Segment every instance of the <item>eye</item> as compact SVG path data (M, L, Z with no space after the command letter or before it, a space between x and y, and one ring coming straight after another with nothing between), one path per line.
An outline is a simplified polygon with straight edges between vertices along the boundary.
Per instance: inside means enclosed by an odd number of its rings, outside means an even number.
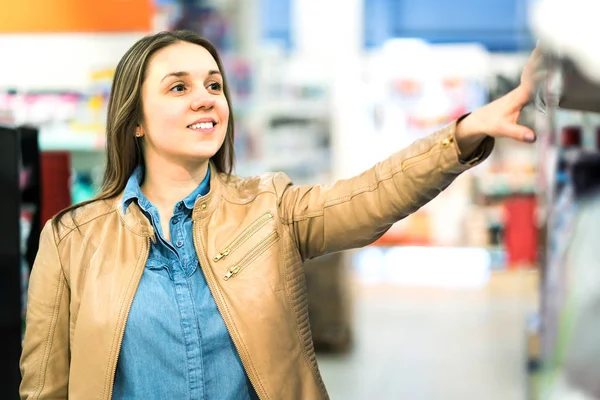
M214 82L210 84L209 83L208 89L212 91L219 92L220 92L222 88L222 84L218 82Z
M169 90L172 92L183 92L185 89L185 84L181 83L174 86Z

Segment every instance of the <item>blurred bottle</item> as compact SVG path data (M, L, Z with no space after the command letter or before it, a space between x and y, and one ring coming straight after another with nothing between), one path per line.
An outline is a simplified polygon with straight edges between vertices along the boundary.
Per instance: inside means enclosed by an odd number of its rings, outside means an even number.
M556 166L555 181L555 198L559 198L563 189L567 183L568 179L568 172L569 164L573 162L577 152L581 149L582 141L582 130L581 126L564 126L561 131L560 138L560 147Z
M94 188L91 176L88 174L79 172L75 174L73 180L71 191L72 191L72 198L73 204L80 203L94 198L96 194Z
M552 364L556 352L561 313L565 306L567 291L564 259L571 236L573 224L577 209L576 209L574 193L570 170L577 155L581 150L582 136L582 129L580 125L565 125L560 132L554 183L554 194L547 225L547 236L546 263L545 267L543 317L544 330L543 346L544 362ZM556 368L556 365L548 365L549 368Z

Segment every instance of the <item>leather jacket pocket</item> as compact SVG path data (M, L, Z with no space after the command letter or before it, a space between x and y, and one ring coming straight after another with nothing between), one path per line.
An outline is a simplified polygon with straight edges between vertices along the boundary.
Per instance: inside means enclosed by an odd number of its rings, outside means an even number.
M269 222L274 219L273 214L269 211L260 217L249 226L239 235L230 243L216 254L213 258L213 262L218 262L226 258L233 252L242 245L254 234L258 231Z
M236 276L242 272L245 268L263 253L277 241L280 237L278 231L273 231L261 238L259 242L251 248L249 252L233 264L227 271L223 278L226 281Z

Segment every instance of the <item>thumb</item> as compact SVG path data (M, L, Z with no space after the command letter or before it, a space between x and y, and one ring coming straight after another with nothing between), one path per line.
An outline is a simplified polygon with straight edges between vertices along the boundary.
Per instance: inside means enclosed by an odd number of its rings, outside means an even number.
M504 136L520 141L524 142L531 143L535 142L536 136L532 129L522 125L511 123L507 123L502 127L501 131Z

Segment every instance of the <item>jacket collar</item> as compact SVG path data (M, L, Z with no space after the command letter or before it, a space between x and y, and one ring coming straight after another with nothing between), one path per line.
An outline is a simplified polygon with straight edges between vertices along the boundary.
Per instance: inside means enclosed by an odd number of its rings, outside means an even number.
M126 213L127 208L135 201L141 209L147 211L152 205L142 192L141 187L144 175L144 167L140 164L134 171L130 177L123 192L122 199L123 205L123 212ZM188 210L193 210L195 203L197 199L204 196L208 193L210 186L210 181L209 181L213 167L211 163L208 169L205 177L192 193L191 193L181 201Z
M138 235L152 237L154 237L154 229L136 202L132 202L124 209L123 205L124 193L123 192L114 199L114 206L120 217L122 222L129 230ZM201 219L213 212L217 205L222 192L227 185L225 175L217 171L211 160L210 165L211 172L210 175L210 189L208 193L195 203L192 214L192 219L196 221Z
M224 174L219 173L211 160L209 167L211 171L210 175L209 192L198 200L196 202L193 209L192 216L193 221L196 221L206 217L212 213L218 205L221 196L223 192L227 187Z

